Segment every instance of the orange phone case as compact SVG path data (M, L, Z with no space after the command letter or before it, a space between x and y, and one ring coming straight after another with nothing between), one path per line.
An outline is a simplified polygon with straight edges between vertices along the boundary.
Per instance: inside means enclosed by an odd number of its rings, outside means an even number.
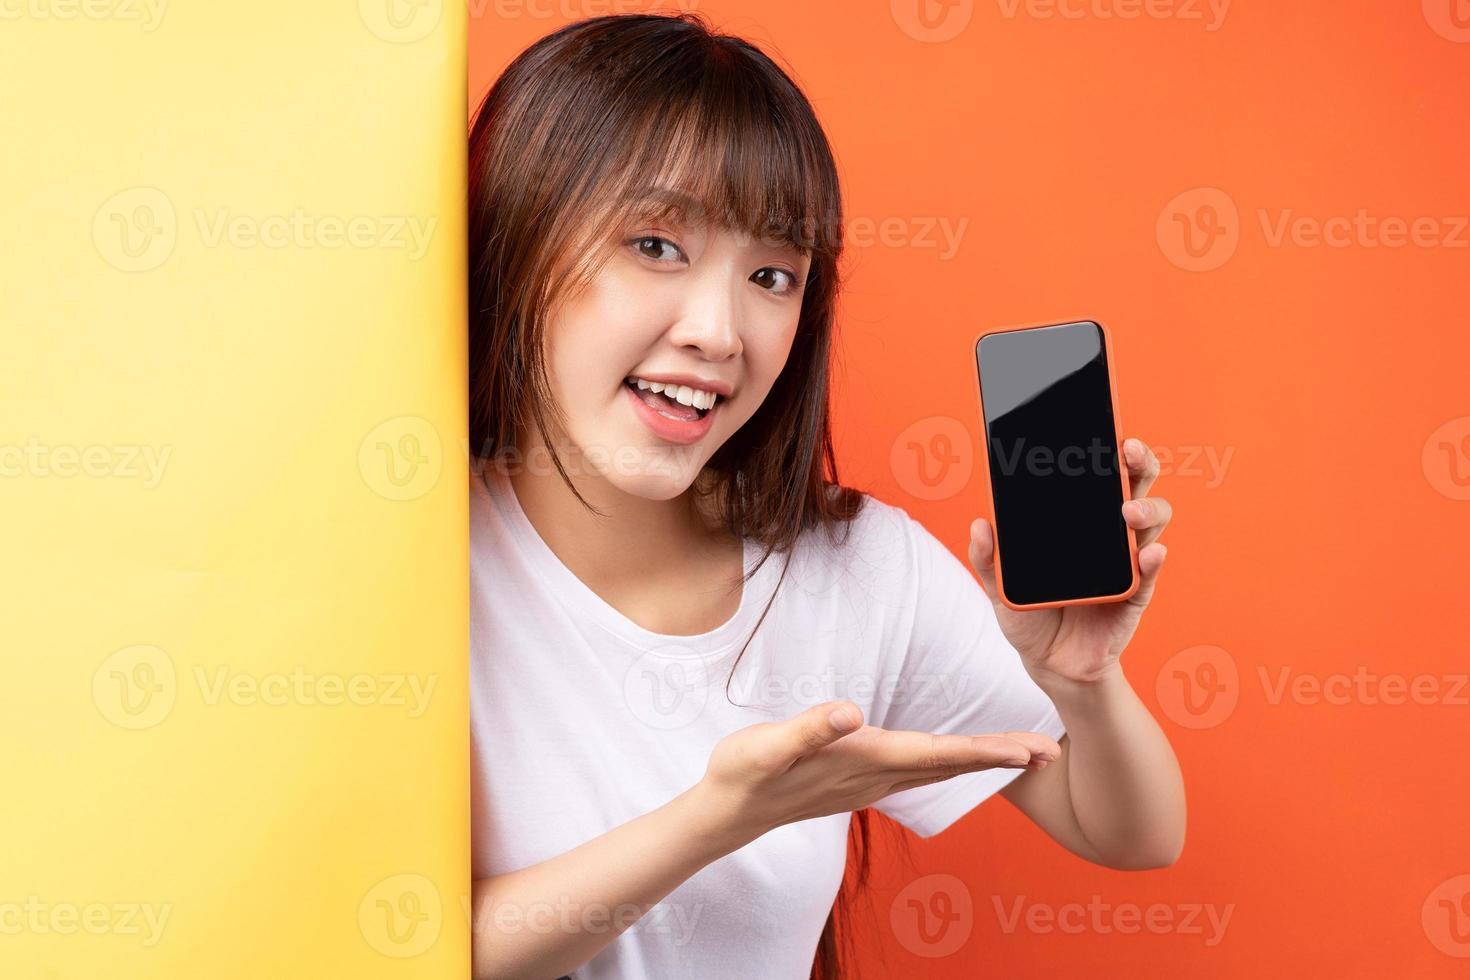
M1118 401L1111 333L1100 321L1088 317L1047 323L987 330L976 336L969 351L975 367L973 373L980 412L982 450L980 454L987 487L987 512L992 531L995 576L1000 599L1008 607L1017 611L1122 601L1134 594L1139 584L1138 549L1134 530L1125 524L1129 546L1132 577L1129 587L1119 594L1040 603L1016 604L1006 595L1000 557L1001 541L995 513L995 494L990 478L988 426L985 421L983 388L980 381L979 344L982 339L992 335L1080 323L1090 323L1097 326L1103 338L1115 432L1118 437L1123 431ZM1122 493L1124 504L1131 499L1127 466L1120 441L1117 445Z

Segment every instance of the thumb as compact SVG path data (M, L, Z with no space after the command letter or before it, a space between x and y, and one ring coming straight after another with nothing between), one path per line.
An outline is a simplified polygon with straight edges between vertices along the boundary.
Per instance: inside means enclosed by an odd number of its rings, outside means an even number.
M986 593L994 605L997 601L999 593L996 585L994 537L990 523L984 518L978 518L973 521L970 529L971 533L968 555L970 563L979 577Z
M782 734L785 747L792 758L803 756L834 742L862 726L862 711L850 701L833 701L819 704L807 709L782 724Z

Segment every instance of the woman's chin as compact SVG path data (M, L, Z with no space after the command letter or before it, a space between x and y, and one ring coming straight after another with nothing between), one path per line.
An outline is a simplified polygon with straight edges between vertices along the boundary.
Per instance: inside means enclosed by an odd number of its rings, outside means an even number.
M687 491L697 476L700 469L691 467L684 461L672 461L665 464L650 462L643 465L638 472L612 472L607 475L610 482L626 493L650 500L669 500L678 497Z

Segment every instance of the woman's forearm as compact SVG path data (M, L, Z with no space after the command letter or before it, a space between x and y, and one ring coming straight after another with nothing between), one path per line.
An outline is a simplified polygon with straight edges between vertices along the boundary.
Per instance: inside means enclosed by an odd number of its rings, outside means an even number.
M1187 816L1181 770L1167 738L1126 679L1119 663L1100 679L1084 683L1049 678L1042 684L1067 729L1066 786L1079 829L1104 863L1117 868L1147 868L1172 864L1182 850Z
M588 961L681 883L712 862L754 840L750 832L736 826L707 799L701 783L657 809L621 825L558 856L526 868L472 882L473 970L474 980L554 980Z

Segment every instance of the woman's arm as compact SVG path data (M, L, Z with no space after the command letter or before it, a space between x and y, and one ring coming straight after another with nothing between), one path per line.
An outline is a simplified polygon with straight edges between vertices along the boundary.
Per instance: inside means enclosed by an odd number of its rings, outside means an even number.
M716 745L702 780L669 802L561 855L526 868L472 882L473 974L475 980L551 980L587 962L671 891L702 868L783 824L863 808L894 792L990 768L1042 768L1061 752L1049 736L1026 732L968 736L885 730L862 724L861 711L848 701L821 703L786 721L755 724L730 734Z
M1154 593L1167 549L1157 540L1173 516L1169 501L1148 494L1161 469L1155 456L1141 440L1128 439L1123 446L1131 493L1122 515L1136 534L1140 583L1133 596L1118 602L1018 611L999 601L995 577L993 532L984 518L973 522L969 557L988 595L1000 627L1037 685L1051 698L1066 729L1059 762L1047 771L1021 776L1001 792L1061 844L1089 860L1117 868L1152 868L1171 864L1182 851L1186 820L1185 794L1178 762L1165 736L1124 676L1120 659Z
M473 975L478 980L517 978L544 980L562 975L585 963L686 879L710 863L754 839L732 822L717 818L718 811L704 796L708 791L703 782L663 805L567 852L533 866L472 882Z
M1044 689L1055 705L1068 733L1059 742L1062 751L1057 762L1041 771L1023 774L1000 792L1061 845L1092 862L1120 869L1160 868L1176 862L1184 845L1186 817L1185 795L1180 767L1164 734L1117 667L1097 681L1089 684L1048 684Z

